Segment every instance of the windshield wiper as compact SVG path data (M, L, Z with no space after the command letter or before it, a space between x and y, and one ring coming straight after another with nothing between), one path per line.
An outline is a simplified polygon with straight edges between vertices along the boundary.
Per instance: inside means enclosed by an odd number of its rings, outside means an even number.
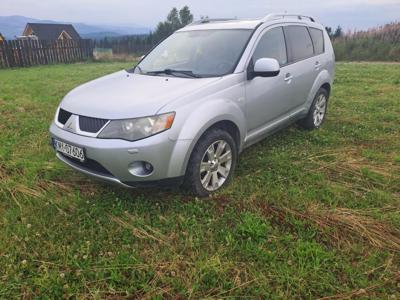
M165 70L153 71L149 71L144 74L154 75L163 74L169 75L176 76L176 74L180 74L184 75L188 77L195 78L201 78L201 76L197 74L195 74L191 71L187 70L181 70L167 69L163 69Z

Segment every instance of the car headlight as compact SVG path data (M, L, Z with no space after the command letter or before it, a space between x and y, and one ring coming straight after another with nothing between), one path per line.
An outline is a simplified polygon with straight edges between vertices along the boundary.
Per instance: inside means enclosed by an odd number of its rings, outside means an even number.
M148 117L120 120L112 120L102 131L98 136L99 138L114 139L122 139L130 141L136 141L162 132L171 128L175 117L175 112Z

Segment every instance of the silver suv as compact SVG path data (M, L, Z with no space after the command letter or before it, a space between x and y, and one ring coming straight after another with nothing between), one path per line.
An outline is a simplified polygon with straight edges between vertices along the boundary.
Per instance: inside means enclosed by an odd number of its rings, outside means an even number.
M79 86L64 97L58 108L50 130L53 146L59 159L71 167L88 175L127 187L182 184L198 196L206 196L227 184L232 177L241 151L272 133L295 122L307 129L319 128L324 120L334 75L335 58L330 40L323 26L315 22L313 18L304 16L271 14L260 20L203 20L192 24L176 32L156 47L132 69L120 71Z

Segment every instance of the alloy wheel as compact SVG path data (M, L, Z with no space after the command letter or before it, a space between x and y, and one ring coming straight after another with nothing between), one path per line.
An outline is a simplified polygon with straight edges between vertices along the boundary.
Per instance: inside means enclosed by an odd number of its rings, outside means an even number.
M313 114L313 119L315 127L319 127L322 123L324 119L326 113L327 101L326 97L324 94L320 94L315 104L315 106Z
M223 140L219 140L214 142L208 147L203 156L202 160L200 164L200 178L202 186L208 191L212 192L217 190L224 184L228 177L230 173L232 165L232 150L230 144Z

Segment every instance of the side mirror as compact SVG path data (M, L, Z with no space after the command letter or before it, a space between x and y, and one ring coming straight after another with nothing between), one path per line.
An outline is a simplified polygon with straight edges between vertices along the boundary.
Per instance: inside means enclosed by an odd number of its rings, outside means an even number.
M277 76L280 72L280 67L279 63L276 59L270 58L259 58L255 63L254 68L250 77L250 79L252 79L256 77L272 77Z

